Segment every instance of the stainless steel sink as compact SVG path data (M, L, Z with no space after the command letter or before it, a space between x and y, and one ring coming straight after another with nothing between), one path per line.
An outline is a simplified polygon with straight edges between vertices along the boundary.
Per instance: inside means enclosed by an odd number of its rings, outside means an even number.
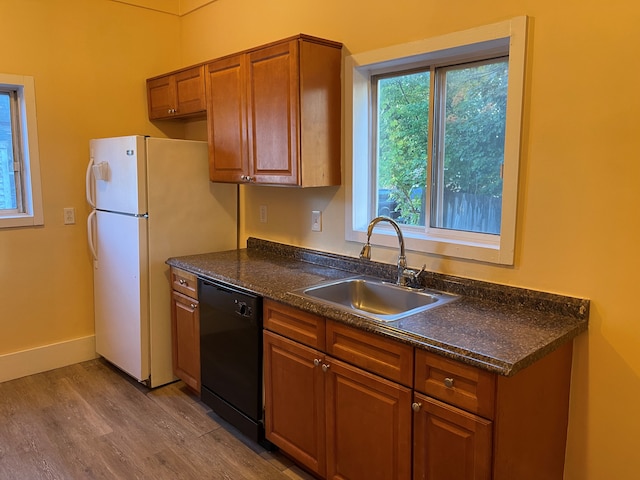
M456 295L430 290L418 290L400 286L368 277L358 276L324 283L294 291L293 293L331 305L335 307L386 322L397 320L416 313L442 305L457 299Z

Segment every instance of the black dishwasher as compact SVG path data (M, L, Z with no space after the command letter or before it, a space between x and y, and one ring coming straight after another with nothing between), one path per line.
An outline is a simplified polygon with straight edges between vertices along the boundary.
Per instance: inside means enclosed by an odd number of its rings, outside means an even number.
M264 444L264 430L262 406L262 298L254 294L229 285L201 279L197 282L200 307L201 400L213 409L212 410L254 441Z

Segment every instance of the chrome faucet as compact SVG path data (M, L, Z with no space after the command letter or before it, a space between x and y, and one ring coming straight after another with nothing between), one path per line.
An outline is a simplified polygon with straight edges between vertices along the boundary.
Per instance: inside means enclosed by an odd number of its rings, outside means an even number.
M416 281L419 276L426 268L426 264L418 271L407 268L404 240L403 235L399 226L393 219L383 216L378 216L371 220L368 226L367 233L367 243L363 246L359 256L362 259L370 260L371 256L371 248L370 239L376 224L382 221L390 223L396 231L399 243L399 254L397 264L397 277L396 284L403 286L407 286L409 279Z

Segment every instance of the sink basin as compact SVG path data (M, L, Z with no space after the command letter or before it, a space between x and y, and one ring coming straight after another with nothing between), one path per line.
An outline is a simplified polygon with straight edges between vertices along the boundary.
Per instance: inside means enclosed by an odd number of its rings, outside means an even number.
M324 283L294 291L293 293L325 303L329 304L335 307L385 322L397 320L416 313L439 306L457 299L456 295L430 290L417 290L404 287L367 277L351 277L344 279Z

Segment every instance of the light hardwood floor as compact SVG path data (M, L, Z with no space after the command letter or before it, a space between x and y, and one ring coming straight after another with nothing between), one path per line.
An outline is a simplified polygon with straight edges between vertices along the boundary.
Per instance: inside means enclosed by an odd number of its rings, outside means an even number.
M140 385L100 358L98 359L6 382L0 384L0 480L77 479L215 479L246 480L313 479L279 454L270 452L245 440L231 427L219 418L210 416L210 409L191 394L181 381L152 390Z

